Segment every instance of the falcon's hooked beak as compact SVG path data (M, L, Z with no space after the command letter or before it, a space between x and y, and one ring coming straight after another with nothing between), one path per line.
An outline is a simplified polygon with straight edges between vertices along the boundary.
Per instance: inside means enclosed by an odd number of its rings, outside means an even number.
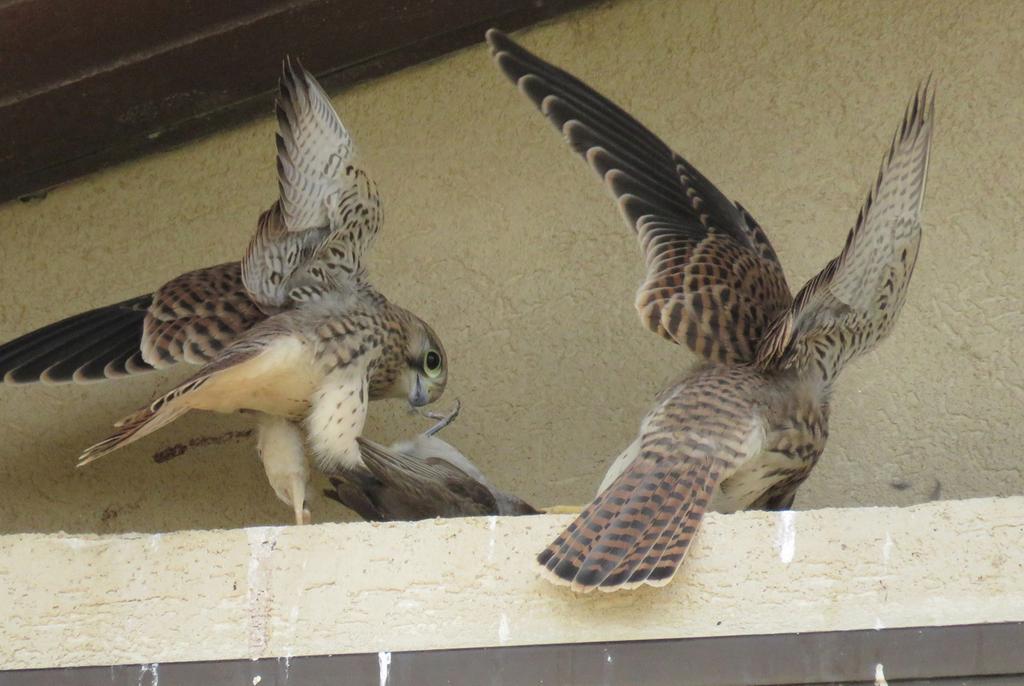
M431 400L429 391L420 376L416 374L414 383L408 397L408 401L411 406L415 408L421 407L428 404Z

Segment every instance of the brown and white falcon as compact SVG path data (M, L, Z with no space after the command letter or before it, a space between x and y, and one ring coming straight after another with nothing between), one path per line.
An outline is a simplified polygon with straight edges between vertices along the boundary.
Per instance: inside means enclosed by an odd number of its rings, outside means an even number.
M599 174L640 243L648 275L637 295L636 303L643 325L670 341L684 344L705 360L679 382L664 390L641 424L638 438L614 463L596 498L537 559L550 579L582 592L667 584L678 568L707 508L727 512L748 508L786 509L822 453L828 433L829 400L837 375L848 361L873 347L890 332L904 301L922 237L920 219L933 126L934 102L926 83L911 102L842 251L792 298L777 257L762 229L742 206L726 198L710 181L627 113L574 77L536 57L494 29L486 35L497 65L561 132L569 144Z
M27 334L0 347L0 373L5 383L55 383L96 381L160 369L182 362L204 365L192 378L116 424L117 432L82 453L81 466L157 430L191 410L230 412L245 410L259 412L259 454L276 495L294 510L298 524L310 518L305 505L308 476L303 432L321 467L328 471L363 469L357 440L363 429L369 400L387 397L406 398L413 407L436 401L446 387L447 361L441 341L424 321L383 297L367 280L364 259L383 221L377 186L357 164L353 142L317 81L296 62L284 61L277 107L277 161L280 198L262 215L243 259L180 275L151 294L83 313Z

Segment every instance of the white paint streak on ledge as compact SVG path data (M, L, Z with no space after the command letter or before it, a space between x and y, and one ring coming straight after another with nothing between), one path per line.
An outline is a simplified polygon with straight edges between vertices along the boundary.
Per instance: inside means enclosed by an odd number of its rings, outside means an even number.
M796 512L787 510L778 512L778 530L776 536L776 547L779 553L780 560L785 564L791 563L795 555L796 543Z
M390 667L392 657L390 652L382 651L378 653L379 677L379 686L388 686Z
M73 537L35 534L0 537L0 669L248 658L266 656L379 652L484 646L819 631L872 628L884 604L886 627L1024 621L1024 497L931 503L914 507L805 511L799 513L799 552L786 565L778 548L779 515L772 513L709 514L684 568L667 588L577 597L538 578L532 562L537 551L570 521L571 516L499 518L492 524L487 518L396 524L332 524L264 530L191 531L163 534L157 547L150 536ZM886 539L900 542L885 561Z

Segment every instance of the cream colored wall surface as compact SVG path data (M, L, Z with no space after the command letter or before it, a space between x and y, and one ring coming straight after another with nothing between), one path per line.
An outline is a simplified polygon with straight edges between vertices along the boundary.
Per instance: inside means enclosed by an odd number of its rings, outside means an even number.
M519 35L527 46L593 84L641 119L759 219L773 241L795 289L839 250L917 80L933 71L938 83L938 122L926 205L924 245L902 318L891 340L844 372L835 398L830 441L821 462L797 499L797 507L902 504L945 498L1021 493L1024 391L1022 182L1024 150L1024 4L931 2L765 2L633 0L600 5ZM369 262L380 290L434 324L452 357L451 383L440 409L461 398L464 413L446 435L500 485L539 505L589 499L607 464L631 439L658 389L694 361L693 356L642 329L631 304L642 273L637 246L595 178L524 99L499 75L483 46L339 93L334 100L384 194L387 224ZM182 271L240 257L259 212L276 196L271 117L178 150L118 167L57 189L42 201L0 206L1 338L6 339L64 316L151 290ZM188 372L76 387L0 387L1 531L147 531L284 523L290 514L274 497L255 458L252 438L226 435L252 427L244 417L193 416L83 470L73 468L79 449L105 436L110 424ZM368 434L389 441L426 427L396 402L374 404ZM153 464L153 453L196 439L199 444L168 463ZM344 518L343 509L322 498L313 505L317 521Z

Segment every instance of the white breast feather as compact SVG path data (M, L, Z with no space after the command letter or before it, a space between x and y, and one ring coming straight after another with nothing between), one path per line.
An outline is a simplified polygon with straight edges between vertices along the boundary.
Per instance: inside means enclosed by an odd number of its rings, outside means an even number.
M355 361L350 365L332 372L313 395L312 410L306 420L307 431L310 443L319 463L323 469L364 467L356 439L361 435L367 415L368 395L368 384L365 365Z

